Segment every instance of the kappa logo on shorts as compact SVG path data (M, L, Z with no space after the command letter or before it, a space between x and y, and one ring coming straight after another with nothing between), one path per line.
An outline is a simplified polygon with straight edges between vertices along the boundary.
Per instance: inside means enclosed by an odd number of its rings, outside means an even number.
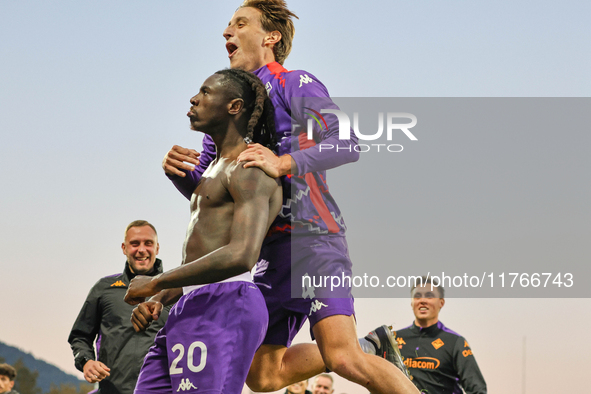
M120 280L117 281L110 285L110 287L124 287L126 286L125 283L124 283Z
M300 83L299 88L303 87L302 86L302 84L305 84L310 83L315 81L306 74L302 74L304 75L300 75Z
M181 379L181 382L178 387L177 392L182 391L180 390L185 391L193 389L197 390L197 386L196 388L188 378L185 379Z
M303 283L303 287L302 296L303 299L309 298L311 299L315 298L315 287L311 285L309 287L307 284ZM305 274L304 274L303 278L308 277L309 277L309 274L307 273Z
M322 307L326 307L328 306L324 304L318 300L315 300L311 305L309 316L311 316L311 314L316 312L322 308Z
M269 262L266 260L262 259L258 262L257 262L255 270L255 275L259 275L267 271L267 270L269 266Z

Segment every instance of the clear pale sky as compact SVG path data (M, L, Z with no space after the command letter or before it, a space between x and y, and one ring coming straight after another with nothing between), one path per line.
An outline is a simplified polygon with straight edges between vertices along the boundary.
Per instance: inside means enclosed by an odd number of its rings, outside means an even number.
M239 1L154 1L48 2L24 0L0 2L0 96L1 246L3 312L0 321L0 339L81 377L75 370L67 336L89 289L100 277L122 271L125 261L120 249L124 227L132 220L143 218L157 226L165 269L180 264L182 242L188 220L189 205L164 176L159 163L172 144L200 148L200 135L189 130L186 115L189 99L208 75L229 65L222 33ZM324 82L334 97L589 97L591 93L591 29L588 24L591 7L587 1L371 1L359 2L291 0L288 5L298 14L293 52L284 65L289 69L306 69ZM522 339L527 335L526 388L528 393L576 392L587 386L585 377L591 361L591 344L585 336L591 317L588 299L449 299L442 312L441 321L468 339L492 393L522 393ZM588 264L591 252L581 241L589 238L590 222L588 176L557 186L547 210L545 198L519 199L524 212L537 203L540 212L553 212L561 231L544 233L538 240L539 249L554 256L557 272L563 264ZM340 202L349 228L349 241L355 265L363 264L363 248L373 241L363 233L367 224L355 204L372 199L372 191L342 181L331 184L334 197ZM413 320L408 299L358 299L356 305L359 335L386 322L397 328L408 326ZM507 224L509 237L490 240L508 256L523 258L523 250L515 245L536 243L526 238L545 224L525 215ZM561 150L557 162L573 160L579 172L590 168L588 155L581 156L582 147L589 146L589 136L558 129L550 139L570 141L572 156ZM441 218L420 210L410 215L392 213L391 227L412 234L423 234L417 223L441 222ZM395 261L398 253L411 257L412 251L393 238L387 246L381 240L371 245L374 255ZM421 260L439 261L446 248L420 249ZM357 394L365 391L337 379L336 393ZM468 185L460 190L466 202L474 204L481 195ZM569 248L564 262L552 247L550 240ZM405 189L386 189L387 193L405 199ZM425 162L424 172L440 167L440 162ZM457 149L472 153L470 140ZM456 231L469 237L472 230L468 227ZM306 328L297 341L309 341ZM418 196L425 205L438 200ZM422 239L426 245L437 244L438 239ZM425 133L420 137L427 147L430 136ZM487 141L487 136L475 135L475 141ZM532 173L543 180L544 169Z

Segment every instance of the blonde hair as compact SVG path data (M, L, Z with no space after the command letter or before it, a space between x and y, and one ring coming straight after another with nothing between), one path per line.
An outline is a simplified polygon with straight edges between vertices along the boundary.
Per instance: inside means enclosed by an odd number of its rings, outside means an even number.
M152 224L147 221L143 220L136 220L132 222L126 227L126 229L124 235L124 239L125 239L128 232L132 227L139 227L148 226L152 228L156 234L157 237L157 232L155 228Z

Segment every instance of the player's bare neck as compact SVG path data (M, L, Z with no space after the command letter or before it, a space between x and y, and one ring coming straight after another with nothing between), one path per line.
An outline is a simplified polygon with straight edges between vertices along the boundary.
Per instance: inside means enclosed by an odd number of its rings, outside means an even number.
M236 160L240 153L246 149L247 145L243 142L243 146L236 146L222 150L218 151L219 152L216 154L216 158L218 162L222 159L231 160Z
M244 137L237 131L235 127L230 126L230 127L225 133L213 134L211 136L216 146L216 158L218 159L223 158L232 160L236 160L239 154L246 149L247 145L244 141Z
M251 63L238 68L244 69L246 71L253 72L268 64L272 63L276 61L274 53L272 47L267 47L263 55L259 57L257 61Z
M222 159L236 160L240 153L246 149L247 145L241 136L238 140L230 142L226 141L220 146L216 144L216 151L217 149L216 158L217 160Z

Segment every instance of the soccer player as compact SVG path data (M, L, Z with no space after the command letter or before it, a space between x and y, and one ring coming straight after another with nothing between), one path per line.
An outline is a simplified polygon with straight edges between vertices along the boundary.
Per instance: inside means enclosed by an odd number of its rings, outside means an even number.
M244 168L237 161L238 156L247 146L246 139L274 147L273 109L262 83L253 74L240 70L221 70L207 79L196 96L191 99L191 108L188 114L192 129L202 131L212 138L216 147L216 158L204 173L191 198L191 217L184 245L184 257L182 266L154 277L138 276L130 283L125 300L133 305L143 301L145 297L156 295L145 305L156 319L164 306L176 302L163 329L156 336L155 343L146 356L135 390L135 394L185 392L238 394L242 391L253 356L264 338L268 322L268 314L262 294L252 281L250 271L257 261L263 240L282 203L282 193L279 181L268 176L258 168ZM131 320L136 328L147 322Z
M439 312L445 303L443 286L432 287L431 278L422 276L420 284L411 290L411 305L416 319L411 326L397 331L397 340L406 365L411 373L414 383L421 392L430 393L448 393L487 394L486 384L477 364L471 349L466 339L443 325L439 320Z
M300 108L292 108L292 97L315 97L334 108L326 88L313 74L305 71L288 71L282 65L290 51L294 32L292 18L296 15L289 10L283 0L246 0L235 13L223 33L231 67L251 71L263 81L275 108L276 133L280 144L277 155L259 144L252 144L238 156L245 168L259 167L272 177L283 176L284 194L283 208L264 243L255 279L265 298L269 312L269 327L265 338L253 361L246 384L255 391L274 391L324 372L327 368L375 393L416 393L416 389L401 371L383 359L363 353L357 339L352 298L317 297L291 298L291 266L300 267L303 273L307 265L317 264L310 270L327 272L334 275L351 275L351 267L345 235L345 225L338 207L328 190L325 170L358 160L358 153L352 147L358 141L354 135L344 141L338 138L338 121L335 115L325 115L328 127L314 129L314 140L308 140L301 128L292 130L292 117L301 125L306 125L306 119ZM200 155L196 151L176 146L169 151L163 162L163 168L178 189L189 199L205 169L216 153L211 141L206 137L203 142L204 150ZM379 326L374 336L380 343L369 342L376 352L394 362L396 350L392 345L393 340L390 331ZM318 345L307 344L289 345L307 317L310 321L311 331ZM330 151L320 151L319 143L339 147ZM291 199L292 192L296 195L297 203Z

